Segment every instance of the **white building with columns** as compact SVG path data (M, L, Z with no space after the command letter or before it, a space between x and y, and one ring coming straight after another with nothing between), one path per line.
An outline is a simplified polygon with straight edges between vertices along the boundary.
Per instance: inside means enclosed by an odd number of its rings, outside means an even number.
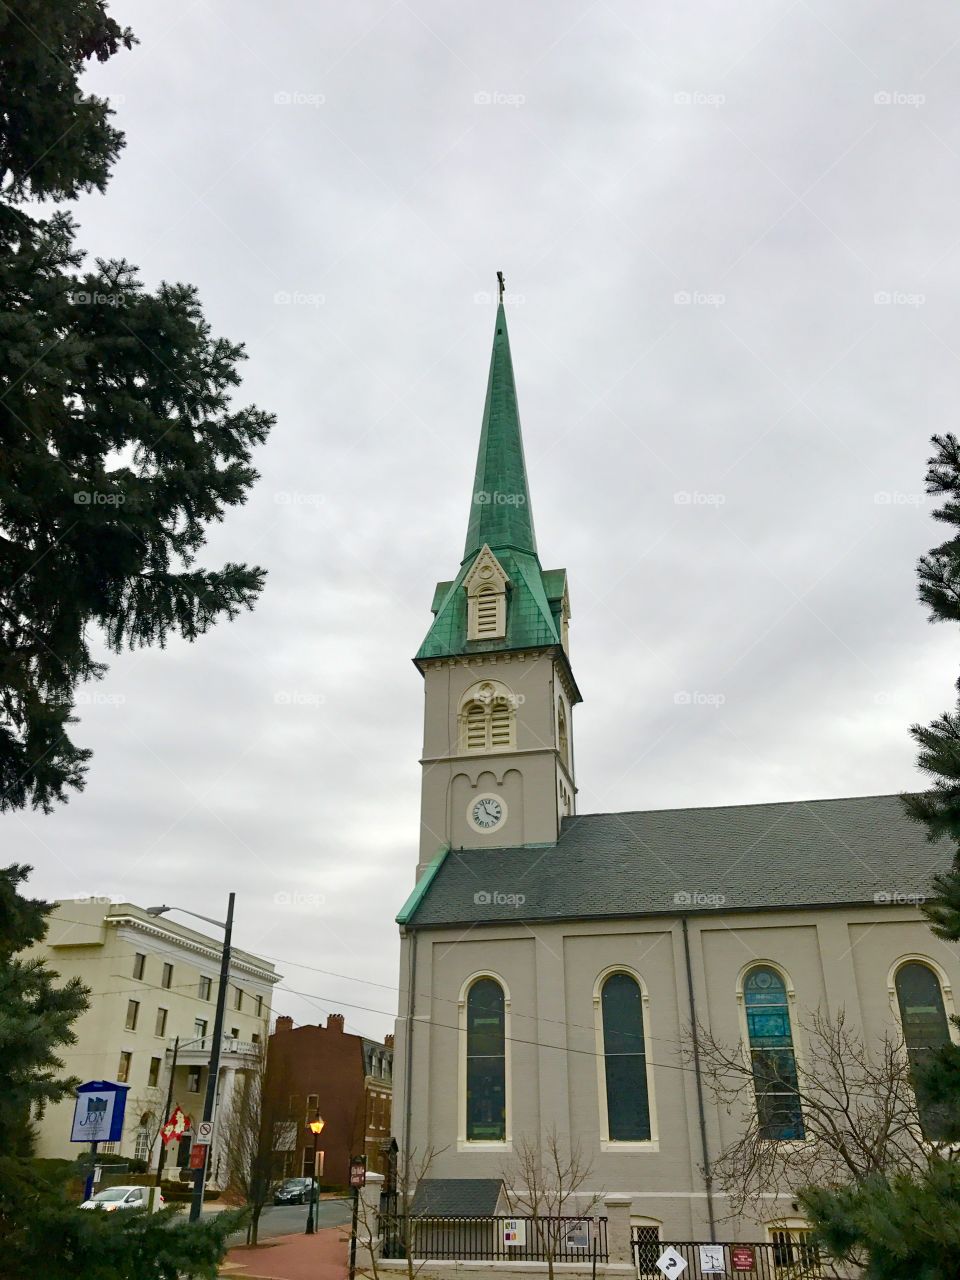
M132 903L113 903L103 898L59 900L49 918L46 939L34 949L64 981L77 976L91 991L89 1007L74 1023L76 1043L61 1052L65 1074L88 1080L110 1080L129 1085L123 1136L117 1144L101 1144L101 1149L156 1164L160 1146L156 1131L163 1122L172 1079L172 1102L197 1121L202 1117L222 955L222 942L166 916L156 918ZM239 1074L256 1068L267 1044L273 988L281 977L270 962L234 947L232 951L219 1070L218 1129L223 1121ZM38 1156L74 1158L80 1149L69 1141L74 1102L69 1099L47 1109L38 1127ZM215 1132L211 1164L211 1180L215 1186L221 1171ZM176 1147L171 1143L164 1171L176 1178Z

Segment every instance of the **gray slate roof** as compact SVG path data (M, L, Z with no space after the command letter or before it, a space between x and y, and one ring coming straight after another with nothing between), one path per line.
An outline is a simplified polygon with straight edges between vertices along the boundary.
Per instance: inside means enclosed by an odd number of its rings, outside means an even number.
M417 1185L410 1210L414 1215L447 1216L490 1216L495 1214L502 1183L501 1179L476 1179L430 1178L421 1180Z
M931 875L949 865L951 850L946 842L929 843L924 827L906 818L898 795L733 806L585 815L565 819L557 845L541 847L450 850L412 916L413 927L502 922L661 915L874 903L877 895L929 894Z

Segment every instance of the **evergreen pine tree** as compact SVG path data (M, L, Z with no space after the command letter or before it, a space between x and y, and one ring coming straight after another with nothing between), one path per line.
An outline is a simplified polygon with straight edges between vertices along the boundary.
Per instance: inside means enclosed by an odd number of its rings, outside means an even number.
M864 1260L869 1280L900 1280L908 1275L921 1280L955 1280L960 1273L960 1164L949 1158L951 1149L932 1150L923 1176L877 1177L847 1188L807 1188L799 1195L805 1210L829 1249L839 1258ZM947 941L960 941L960 701L955 710L944 713L928 726L914 725L910 731L919 748L918 765L931 779L927 792L902 797L909 816L926 825L931 840L947 839L955 850L951 868L933 879L934 896L922 906L934 933ZM918 564L919 599L930 610L930 620L960 622L960 444L952 434L934 437L935 454L928 460L926 491L946 498L933 517L952 527L955 535L921 557ZM950 1042L929 1053L923 1063L915 1063L912 1079L921 1114L936 1114L939 1142L960 1144L960 1045Z
M212 334L192 286L165 283L150 293L124 258L83 267L71 216L61 209L42 219L30 215L30 200L60 201L103 186L123 142L107 103L79 90L78 75L89 58L105 60L134 41L107 13L104 0L24 0L16 6L0 6L0 80L5 90L0 118L0 654L0 809L32 805L48 809L82 784L89 753L68 736L76 687L106 670L91 653L90 636L98 630L111 649L162 643L175 633L192 641L220 618L252 606L262 587L263 570L234 562L209 570L193 565L211 521L221 521L228 507L242 504L257 475L250 463L252 448L263 441L274 419L256 408L233 408L229 398L244 349Z
M39 1117L47 1103L59 1101L70 1095L76 1082L59 1074L63 1064L56 1055L58 1047L75 1043L71 1022L87 1007L87 992L78 978L60 988L43 960L18 958L18 954L44 938L49 904L23 897L17 891L31 869L14 865L0 870L0 1153L29 1154L31 1120Z
M193 566L209 524L243 501L256 476L250 462L253 447L265 439L273 418L254 408L235 410L229 402L243 348L212 335L192 286L170 283L148 292L125 259L83 265L72 218L61 209L39 218L30 201L58 202L104 186L123 142L107 102L80 91L78 77L90 59L106 60L135 41L107 12L105 0L22 0L0 9L0 349L0 808L51 807L81 785L89 753L68 737L77 684L105 672L88 645L98 627L111 649L160 643L173 633L193 640L220 618L252 606L263 584L263 570L236 563L212 571ZM196 1224L161 1215L84 1213L65 1198L72 1164L30 1159L30 1125L45 1105L69 1095L76 1082L62 1076L58 1050L72 1042L71 1023L86 1006L87 993L79 981L58 986L55 972L23 953L43 936L48 906L18 894L28 869L14 865L0 873L0 1274L8 1280L174 1280L184 1274L213 1277L239 1215L224 1212Z

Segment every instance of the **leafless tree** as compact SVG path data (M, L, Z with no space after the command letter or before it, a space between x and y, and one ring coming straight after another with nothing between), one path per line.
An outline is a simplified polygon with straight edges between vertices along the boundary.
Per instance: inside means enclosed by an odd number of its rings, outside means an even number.
M833 1018L818 1010L799 1020L801 1052L797 1055L795 1076L789 1060L772 1050L751 1053L744 1045L728 1046L702 1027L698 1027L701 1070L708 1093L727 1114L737 1116L739 1135L712 1160L713 1182L727 1198L732 1218L748 1209L768 1209L771 1194L795 1192L804 1185L850 1185L873 1175L925 1170L932 1144L924 1141L911 1082L909 1061L902 1038L887 1034L867 1045L861 1033L851 1028L842 1011ZM802 1140L776 1140L770 1136L770 1116L778 1098L802 1113ZM684 1044L681 1056L692 1062L692 1045Z
M276 1185L283 1175L284 1147L290 1126L287 1095L282 1088L267 1090L266 1054L261 1052L256 1066L236 1077L232 1098L228 1099L219 1132L226 1164L225 1189L229 1197L247 1204L251 1212L247 1243L257 1245L260 1216Z
M506 1199L511 1212L517 1216L529 1218L548 1270L548 1276L553 1280L555 1263L568 1233L559 1219L564 1217L591 1218L602 1198L602 1192L585 1193L581 1190L593 1175L592 1163L585 1158L579 1143L560 1136L552 1129L542 1138L521 1137L515 1145L515 1156L502 1169Z
M439 1152L431 1146L421 1153L415 1149L406 1160L398 1161L395 1187L388 1191L382 1211L368 1204L361 1194L358 1204L357 1237L358 1254L361 1250L367 1255L368 1264L357 1267L357 1274L376 1280L383 1274L379 1268L379 1251L384 1242L388 1243L392 1254L401 1254L405 1263L407 1280L414 1280L426 1263L426 1258L417 1259L417 1253L429 1250L418 1250L419 1237L418 1220L411 1213L416 1186L429 1175L429 1171Z

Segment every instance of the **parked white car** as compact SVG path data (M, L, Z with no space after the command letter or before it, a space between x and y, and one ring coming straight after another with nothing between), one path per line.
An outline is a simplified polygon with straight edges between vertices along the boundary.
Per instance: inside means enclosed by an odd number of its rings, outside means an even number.
M114 1186L100 1192L78 1206L83 1209L100 1209L108 1212L136 1208L147 1209L149 1204L148 1188L140 1186ZM160 1208L165 1204L161 1194Z

